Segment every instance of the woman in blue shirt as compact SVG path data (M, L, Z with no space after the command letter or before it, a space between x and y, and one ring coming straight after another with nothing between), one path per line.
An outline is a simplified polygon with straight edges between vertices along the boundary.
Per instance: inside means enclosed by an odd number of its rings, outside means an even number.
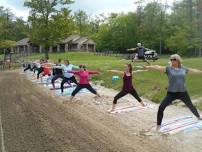
M61 92L63 93L64 88L64 84L66 83L70 83L68 82L70 81L76 84L77 85L78 83L74 75L74 74L67 72L70 71L71 71L75 69L79 69L79 67L77 66L75 66L69 63L69 60L64 60L64 64L62 65L61 66L63 70L63 79L61 83Z

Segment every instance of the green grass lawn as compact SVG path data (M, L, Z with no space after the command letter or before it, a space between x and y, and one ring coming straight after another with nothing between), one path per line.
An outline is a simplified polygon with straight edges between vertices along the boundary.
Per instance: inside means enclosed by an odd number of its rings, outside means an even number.
M91 78L96 82L102 80L102 85L106 87L115 89L120 91L122 84L122 80L116 81L112 81L112 76L117 75L122 76L122 74L118 74L113 72L106 71L112 69L124 71L124 65L130 61L125 60L120 58L113 57L99 56L95 56L91 53L73 53L67 52L69 53L50 54L50 59L55 62L58 58L65 59L69 59L71 63L77 65L82 64L86 64L88 69L93 70L99 70L101 73L98 75ZM168 83L166 75L159 72L152 71L148 72L143 72L134 74L133 79L133 83L136 89L140 95L146 97L154 102L158 103L162 100L166 93L166 88ZM194 98L202 97L202 75L187 75L187 87L190 95ZM185 58L183 61L184 66L200 69L202 70L202 58ZM155 62L152 62L152 64L164 65L164 66L168 65L168 58L162 58ZM36 54L27 58L29 60L39 59L43 54ZM134 70L137 70L136 66L146 64L142 62L133 63ZM202 105L201 108L202 110Z

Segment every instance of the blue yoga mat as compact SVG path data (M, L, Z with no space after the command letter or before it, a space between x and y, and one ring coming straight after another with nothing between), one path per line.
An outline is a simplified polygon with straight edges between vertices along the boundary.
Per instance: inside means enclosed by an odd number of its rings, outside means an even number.
M64 89L64 91L65 92L61 93L61 90L56 90L55 93L57 96L71 96L72 93L76 87L72 87L70 88ZM78 94L82 93L86 93L90 92L86 89L81 89L78 93Z

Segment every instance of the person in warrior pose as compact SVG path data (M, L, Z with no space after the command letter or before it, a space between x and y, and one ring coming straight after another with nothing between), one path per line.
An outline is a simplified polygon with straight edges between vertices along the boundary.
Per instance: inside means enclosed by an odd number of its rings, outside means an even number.
M89 80L90 75L98 74L98 72L96 71L89 71L87 70L85 65L81 65L79 66L80 70L78 71L68 71L68 72L77 76L80 78L79 83L75 89L72 93L70 100L71 102L75 96L81 89L85 88L87 89L92 93L98 96L99 98L100 96L94 88L90 85Z
M40 75L43 71L43 69L42 65L44 64L44 60L42 59L40 59L40 61L38 65L37 66L37 72L38 70L37 74L37 78L38 80Z
M123 85L122 89L114 98L112 108L110 112L114 111L115 109L116 103L117 105L117 100L124 96L128 94L130 94L136 99L137 99L142 106L146 106L145 105L142 100L138 95L136 91L133 86L132 81L133 74L132 73L132 65L130 64L126 64L125 68L125 72L123 74Z
M79 67L74 65L70 64L69 60L64 60L64 64L62 65L63 73L63 79L61 83L61 90L62 94L64 90L64 85L65 83L69 83L71 86L71 82L76 83L74 84L78 84L76 79L73 73L69 73L68 71L72 71L74 69L79 69Z
M23 63L24 71L25 73L27 70L31 70L32 68L31 69L32 65L32 62L25 62Z
M159 107L157 115L157 130L159 130L161 125L164 113L165 108L169 105L175 100L178 99L184 102L185 104L196 117L200 120L201 120L201 118L197 110L193 105L189 95L185 86L185 80L186 74L190 73L195 74L202 74L202 71L195 69L188 68L184 67L181 63L182 61L181 57L177 54L173 54L175 55L171 55L170 59L171 65L166 67L156 65L150 66L145 66L146 69L151 70L156 70L166 74L168 78L169 82L169 85L167 90L167 94L165 98L163 100Z
M138 52L137 53L133 59L132 57L132 62L136 61L137 59L145 61L149 66L150 64L145 56L146 49L141 43L137 43L137 47L134 49Z
M51 71L50 71L52 68L54 64L50 63L46 60L46 61L41 65L43 69L41 78L41 82L42 84L42 79L44 76L48 76L46 83L48 86L48 82L51 78Z
M63 79L63 74L61 60L62 59L58 59L58 61L54 67L53 65L53 77L51 81L53 88L54 90L55 88L55 81L60 78Z

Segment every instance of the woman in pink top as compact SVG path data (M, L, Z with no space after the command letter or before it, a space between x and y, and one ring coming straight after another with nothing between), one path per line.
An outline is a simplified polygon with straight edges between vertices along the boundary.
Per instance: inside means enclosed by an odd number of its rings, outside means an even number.
M72 100L77 93L82 89L85 88L89 90L91 92L99 97L101 96L96 92L96 90L92 88L92 87L89 83L89 76L94 74L98 74L98 72L94 71L90 71L86 70L86 66L85 65L81 65L79 66L80 70L78 71L69 71L67 72L72 73L80 78L79 83L75 89L72 93L70 101L72 101Z

